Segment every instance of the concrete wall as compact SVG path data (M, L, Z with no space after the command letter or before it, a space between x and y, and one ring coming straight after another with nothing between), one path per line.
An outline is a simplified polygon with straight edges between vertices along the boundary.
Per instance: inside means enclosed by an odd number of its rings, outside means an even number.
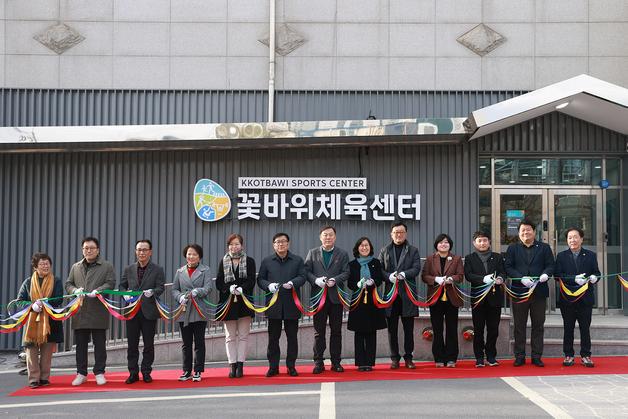
M625 87L628 83L628 4L623 0L277 0L278 46L294 50L277 59L277 89L347 90L462 90L534 89L584 72ZM0 6L0 86L39 88L192 89L265 89L268 84L268 48L258 41L268 35L268 0L3 0ZM64 23L84 38L59 54L33 38L57 23ZM492 50L488 45L478 45L484 33L467 40L476 46L469 49L456 40L482 22L506 40ZM61 50L73 44L60 32Z

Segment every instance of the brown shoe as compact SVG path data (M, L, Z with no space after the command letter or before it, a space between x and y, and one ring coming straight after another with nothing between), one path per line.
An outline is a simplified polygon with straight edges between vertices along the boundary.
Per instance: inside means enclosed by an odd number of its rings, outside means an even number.
M399 361L400 360L392 360L390 367L390 369L399 369L400 366Z
M405 367L408 369L416 369L416 367L413 361L411 360L405 360Z

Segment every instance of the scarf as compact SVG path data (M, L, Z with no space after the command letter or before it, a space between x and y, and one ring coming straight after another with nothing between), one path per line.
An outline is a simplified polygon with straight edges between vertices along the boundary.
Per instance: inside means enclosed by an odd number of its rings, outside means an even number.
M247 257L245 252L242 250L236 253L229 252L223 257L224 279L225 283L235 282L236 279L233 270L232 258L240 258L239 267L239 272L238 277L246 277L247 273L246 259Z
M50 332L50 325L48 313L44 309L39 313L31 311L29 314L24 337L24 343L39 345L46 343ZM39 299L51 297L54 284L54 276L50 273L44 278L41 285L36 271L31 278L30 297L33 302Z
M362 278L371 279L371 273L368 264L372 259L373 261L373 256L370 256L366 257L359 257L356 259L360 265L360 277Z
M482 253L481 251L475 250L475 252L478 256L482 262L484 267L485 272L488 273L488 267L487 263L492 253L490 249Z

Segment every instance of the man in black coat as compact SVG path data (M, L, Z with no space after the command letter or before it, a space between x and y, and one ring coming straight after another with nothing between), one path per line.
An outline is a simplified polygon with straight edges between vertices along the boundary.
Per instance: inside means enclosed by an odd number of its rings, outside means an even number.
M513 365L517 367L525 364L527 319L529 314L531 321L531 350L532 364L538 367L543 367L544 363L541 359L543 348L545 313L549 291L547 282L554 271L554 258L551 248L546 244L535 240L535 225L527 219L520 222L518 229L520 241L508 247L505 260L505 268L508 275L512 279L512 289L515 293L522 294L535 286L534 291L527 301L512 301L512 311L514 323L514 348L515 360Z
M407 240L407 226L402 222L395 222L391 229L392 242L380 250L379 258L384 272L384 278L386 282L385 293L389 292L396 281L407 281L408 285L416 291L417 287L417 280L421 270L420 256L417 248L409 244ZM406 293L404 284L400 282L398 296L390 307L386 308L387 323L391 362L391 369L398 369L401 356L399 351L398 332L398 322L401 317L404 334L404 359L406 368L414 369L413 357L414 341L414 318L418 316L418 307L413 304Z
M562 292L558 291L558 301L564 325L563 350L565 357L563 365L571 367L574 363L574 331L576 319L579 325L581 345L580 352L582 365L593 368L594 364L591 358L591 346L590 327L592 315L592 308L595 302L594 284L598 281L600 274L596 253L582 247L584 232L580 228L572 227L567 230L566 238L569 249L557 254L555 269L555 276L561 279L567 288L573 293L588 282L588 287L582 297L566 297Z
M497 352L496 345L504 297L502 286L506 274L502 255L491 251L490 233L478 231L473 236L474 252L466 256L464 264L465 278L473 285L472 295L477 295L476 289L492 284L488 294L475 306L479 298L473 298L472 316L474 331L473 347L476 360L476 367L485 367L484 359L486 354L486 360L489 366L495 366L499 365L496 359ZM484 339L484 330L486 326L486 343Z
M281 335L282 323L284 328L287 340L287 347L286 364L290 376L298 376L295 366L298 353L298 342L297 338L298 326L298 321L301 317L301 313L295 304L292 292L294 287L300 299L299 289L305 282L304 260L299 256L289 252L290 239L287 233L276 233L273 238L274 254L265 258L261 263L258 278L258 285L262 290L273 293L279 293L276 303L265 312L268 320L268 342L267 355L269 366L266 376L271 377L279 373L280 348L279 341ZM271 296L267 296L266 302L270 302Z
M131 384L138 381L140 369L138 365L139 357L139 344L140 334L142 335L143 347L141 369L143 381L147 383L152 382L151 372L154 359L154 340L157 322L160 316L155 301L164 291L165 279L164 269L151 261L152 253L152 242L146 238L136 242L135 251L137 262L126 267L121 278L119 289L123 291L143 291L140 310L133 319L126 321L127 333L127 356L129 376L125 382ZM129 301L132 297L124 295L124 300Z
M344 287L349 275L349 257L346 251L335 246L336 236L336 229L331 226L325 226L320 231L319 237L321 242L321 246L311 249L306 256L305 263L306 278L312 287L312 295L316 295L323 288L327 287L327 295L325 303L321 310L313 316L313 320L315 332L314 337L313 357L315 365L313 371L314 375L324 372L324 354L326 347L326 325L329 318L330 336L330 356L332 365L331 370L342 373L344 369L341 364L342 336L342 321L343 307L338 294L338 287Z

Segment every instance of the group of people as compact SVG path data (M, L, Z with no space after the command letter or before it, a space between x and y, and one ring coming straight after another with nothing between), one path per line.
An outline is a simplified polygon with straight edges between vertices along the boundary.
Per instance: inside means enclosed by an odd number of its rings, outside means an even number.
M458 312L464 302L455 286L465 279L475 287L492 288L472 309L476 367L498 366L496 345L504 296L502 285L506 278L512 278L511 290L522 295L532 288L529 298L513 303L515 366L525 365L526 356L526 322L531 317L531 363L542 368L543 332L550 277L560 278L568 289L577 289L586 283L595 284L600 276L595 253L582 247L584 234L580 228L569 228L566 234L569 249L554 256L548 245L535 240L535 225L525 219L519 226L519 241L509 246L505 256L491 251L490 234L479 231L473 235L474 251L463 259L452 252L454 241L446 234L439 234L434 241L434 253L428 256L422 268L418 249L407 241L407 225L396 221L391 228L391 240L374 258L374 247L369 237L359 237L353 248L353 261L346 251L336 246L336 229L332 226L322 227L319 237L321 244L308 252L305 260L290 251L290 236L286 233L276 233L272 239L273 253L261 261L257 274L255 260L247 255L242 235L232 233L226 240L227 251L218 264L217 277L213 279L209 265L202 264L203 250L199 244L187 244L182 251L186 262L174 275L172 293L173 299L186 308L178 319L182 342L182 373L178 380L200 381L205 362L205 333L208 319L192 306L196 299L205 299L215 286L219 294L219 306L229 303L229 308L223 318L230 378L238 378L244 375L248 338L254 313L238 295L252 295L256 284L266 293L266 305L274 297L276 302L265 311L268 326L267 377L278 375L281 355L279 341L283 329L287 338L286 366L289 376L299 375L295 367L298 351L298 321L302 315L293 297L308 282L314 295L326 288L325 304L314 314L313 374L325 372L326 328L330 328L329 349L332 371L342 373L342 303L339 288L366 293L349 314L347 328L354 332L355 363L359 371L371 371L375 364L378 330L387 328L392 369L399 369L402 357L405 368L414 369L414 319L420 312L407 293L418 293L418 278L427 284L428 298L440 293L429 309L433 333L432 351L436 367L455 367L458 357ZM47 298L53 307L61 305L63 293L85 295L81 308L72 318L76 349L77 374L71 385L78 386L87 381L87 347L91 339L94 347L94 373L97 385L106 384L106 332L110 323L108 310L96 298L99 292L116 288L113 265L101 257L98 238L87 237L82 240L83 258L72 266L64 284L51 274L52 260L46 253L34 253L32 260L33 274L23 282L17 299L33 302L23 338L26 349L29 385L33 388L49 385L51 356L63 338L62 323L47 316L41 300ZM124 268L118 290L141 292L141 307L135 316L126 322L128 345L128 385L141 380L150 384L154 352L154 340L159 312L155 301L165 290L165 270L152 261L152 242L143 238L135 244L136 262ZM588 288L583 298L572 302L560 293L559 304L564 321L564 366L574 365L573 335L576 320L580 326L582 364L592 368L589 328L594 300L593 286ZM411 290L403 293L401 285L394 301L384 309L373 300L372 289L383 284L385 293L390 294L398 281ZM403 330L403 356L399 346L399 320ZM139 364L139 337L143 340L142 360ZM123 295L127 302L134 297Z

